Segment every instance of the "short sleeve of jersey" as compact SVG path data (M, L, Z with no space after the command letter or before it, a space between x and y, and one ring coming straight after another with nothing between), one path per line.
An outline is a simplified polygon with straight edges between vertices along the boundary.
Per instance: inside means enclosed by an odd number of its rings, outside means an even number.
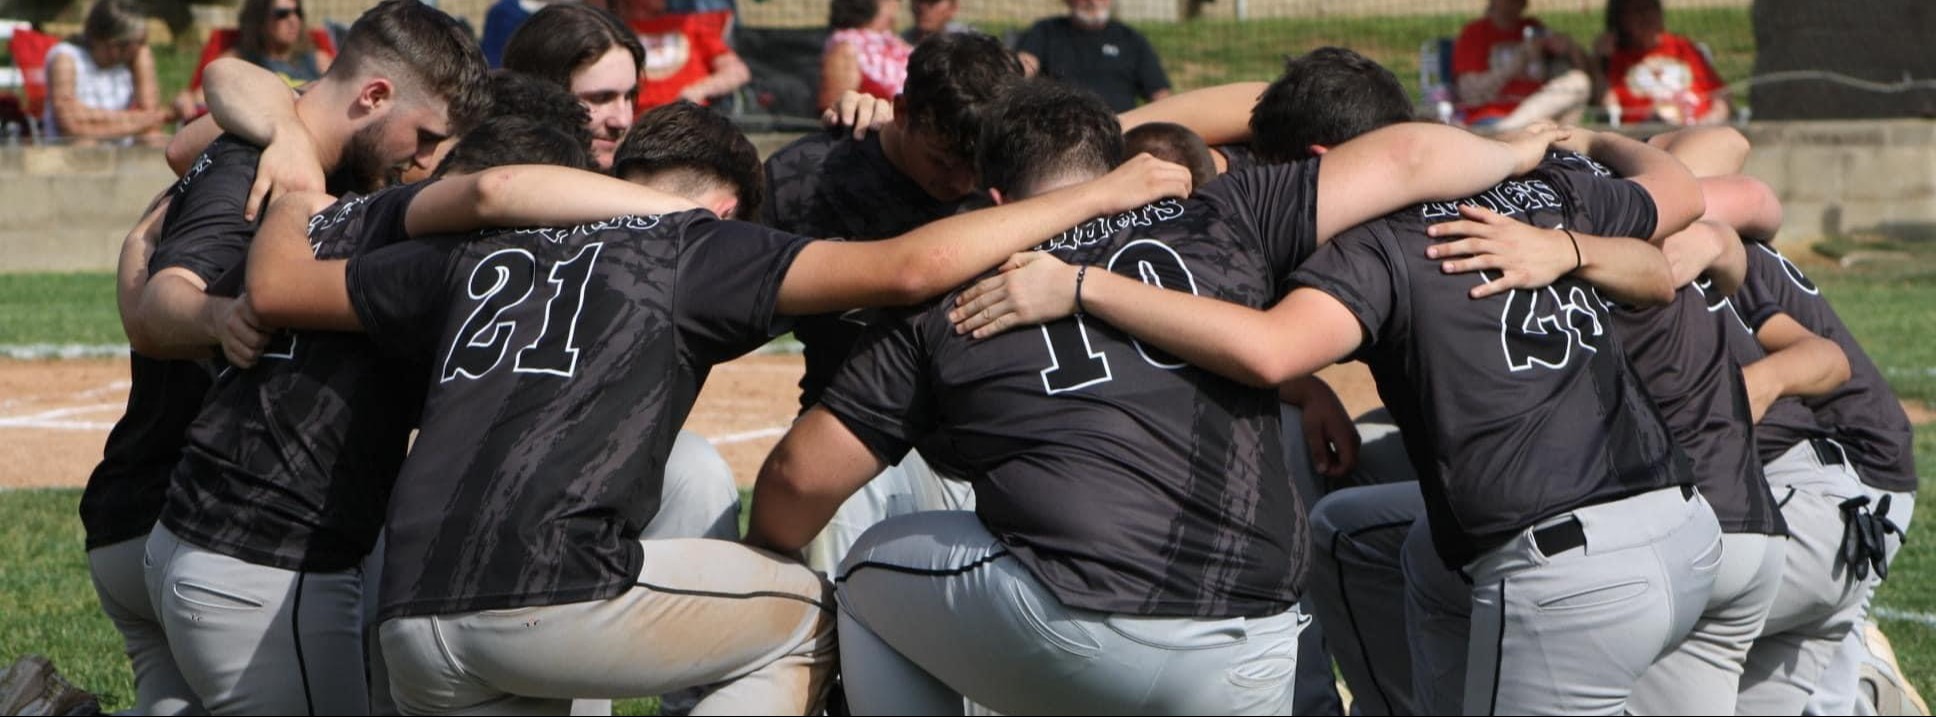
M1218 199L1250 220L1277 277L1285 276L1317 248L1316 210L1318 197L1318 180L1319 158L1289 164L1257 166L1249 170L1225 174L1219 181L1207 184L1200 193Z
M251 147L239 147L231 140L225 139L210 147L173 200L160 238L150 264L151 275L170 268L186 269L211 284L224 273L242 264L256 226L243 218L246 199L255 178L257 152Z
M433 239L407 241L351 257L346 268L346 285L351 304L370 339L395 355L428 359L433 357L444 320L447 298L447 275L466 245L464 238L446 237Z
M1547 174L1563 185L1573 201L1577 203L1575 215L1583 214L1591 220L1585 230L1603 236L1651 239L1658 225L1658 209L1651 195L1640 185L1630 180L1597 176L1579 171L1548 172Z
M876 457L889 464L898 463L914 445L933 430L932 390L923 367L928 366L927 345L920 328L929 311L911 311L901 316L875 323L861 339L820 401L822 405L851 430Z
M1758 242L1748 241L1746 247L1748 272L1745 280L1736 297L1743 319L1757 332L1770 318L1786 311L1785 307L1798 299L1791 293L1803 290L1801 282L1809 281L1796 269L1791 269L1788 261L1772 248Z
M788 329L790 325L775 314L778 291L792 263L810 239L745 222L698 219L685 230L675 309L680 336L690 357L707 364L723 362L755 348Z
M1301 265L1292 278L1295 284L1323 292L1336 299L1352 312L1364 329L1367 347L1376 344L1382 335L1382 330L1399 306L1396 289L1399 279L1395 274L1396 260L1390 255L1391 245L1381 240L1374 224L1360 226L1336 237Z
M430 182L419 182L355 198L346 198L320 212L312 221L310 236L313 250L319 259L342 259L360 252L373 251L409 239L404 220L410 203ZM350 212L361 213L360 221L342 231L328 231L338 223L348 221Z

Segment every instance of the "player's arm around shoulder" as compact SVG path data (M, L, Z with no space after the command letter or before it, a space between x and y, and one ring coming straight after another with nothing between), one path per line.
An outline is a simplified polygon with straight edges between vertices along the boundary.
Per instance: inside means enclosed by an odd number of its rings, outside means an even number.
M887 466L858 437L825 406L816 406L801 417L775 447L763 464L754 489L753 506L745 543L792 556L804 548L828 523L842 502Z
M287 194L273 202L250 249L247 267L247 289L244 297L250 309L267 327L360 330L360 324L351 306L347 290L346 260L318 260L314 255L307 233L310 218L335 201L329 195L313 192Z
M1762 322L1755 336L1768 353L1766 357L1743 367L1742 372L1748 388L1753 417L1757 422L1770 404L1782 397L1818 397L1833 391L1850 379L1851 371L1846 354L1839 345L1810 331L1788 314L1778 312Z

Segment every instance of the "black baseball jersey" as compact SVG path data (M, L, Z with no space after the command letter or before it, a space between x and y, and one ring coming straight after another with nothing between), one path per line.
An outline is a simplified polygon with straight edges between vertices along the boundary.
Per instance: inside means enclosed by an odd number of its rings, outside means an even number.
M1613 324L1640 380L1659 409L1674 438L1687 455L1697 484L1711 505L1724 532L1786 535L1786 526L1757 457L1747 392L1737 359L1729 349L1727 332L1738 329L1727 324L1738 321L1723 295L1715 289L1706 278L1679 289L1672 304L1656 307L1613 306Z
M1234 143L1215 146L1213 150L1223 155L1226 162L1226 172L1239 172L1261 165L1254 151L1248 143Z
M337 571L356 566L374 545L422 398L423 369L406 360L383 356L366 335L355 333L301 331L278 334L254 367L222 372L197 420L189 427L187 447L173 477L161 521L184 541L249 562L294 571ZM341 259L405 239L403 214L424 183L343 199L312 218L308 234L317 258Z
M844 133L818 133L803 137L770 156L765 163L768 198L764 204L762 223L781 231L814 238L871 241L895 237L962 210L970 200L944 201L934 199L914 180L896 169L883 154L878 132L856 141ZM880 314L872 309L803 317L796 322L795 337L803 343L806 370L800 382L802 411L815 403L869 323Z
M822 402L882 460L896 463L912 446L972 478L981 521L1064 605L1107 612L1181 616L1253 616L1282 612L1298 600L1309 540L1302 509L1284 465L1276 396L1192 367L1093 318L1075 317L977 342L956 335L946 316L952 295L879 324L857 348ZM1224 176L1187 200L1164 200L1132 212L1090 221L1040 247L1063 258L1173 288L1263 309L1287 291L1289 271L1315 249L1316 161Z
M209 362L154 359L131 352L131 384L127 409L108 436L102 461L89 477L79 511L87 533L86 546L90 549L139 537L149 532L160 514L169 478L181 454L186 429L196 416L209 389L214 368ZM211 286L243 261L255 226L243 219L243 207L255 176L260 150L226 134L214 141L170 191L171 200L149 267L151 274L170 268L187 269Z
M1770 405L1754 428L1755 441L1759 459L1764 465L1777 459L1800 442L1816 438L1828 437L1829 433L1799 398L1789 397L1778 399ZM1728 347L1739 365L1746 366L1766 357L1767 352L1758 341L1744 311L1736 305L1747 292L1745 288L1734 296L1709 299L1725 309ZM1762 317L1763 321L1780 311L1773 311ZM1755 281L1751 268L1748 282Z
M1899 401L1873 360L1868 356L1816 286L1794 264L1772 247L1758 242L1748 242L1749 275L1738 297L1749 325L1757 330L1774 314L1785 313L1809 330L1838 344L1846 354L1851 368L1851 379L1826 396L1802 401L1847 449L1863 481L1880 489L1909 493L1918 489L1913 453L1914 431Z
M1777 507L1756 453L1747 391L1738 362L1728 346L1727 334L1738 320L1726 296L1714 290L1705 277L1677 290L1674 301L1664 306L1640 307L1611 304L1613 325L1642 384L1660 411L1672 435L1688 457L1697 485L1710 503L1724 532L1786 535L1786 521ZM1560 153L1555 156L1574 170L1611 178L1611 170L1578 154Z
M381 601L383 618L589 601L614 597L633 585L642 564L637 536L658 510L665 460L712 366L757 348L783 329L773 313L781 280L807 239L695 211L659 216L625 217L568 228L496 231L470 237L404 242L350 259L348 285L352 304L372 339L391 350L429 358L421 431L396 483L389 516Z
M1466 201L1423 204L1359 226L1334 239L1299 270L1296 281L1335 297L1357 317L1366 332L1360 355L1369 364L1421 477L1436 548L1447 565L1457 568L1541 519L1630 495L1693 482L1690 468L1633 370L1610 323L1606 304L1591 285L1569 275L1546 288L1468 299L1469 290L1495 277L1491 272L1450 275L1424 253L1433 240L1424 233L1429 225L1457 219L1459 204L1477 204L1519 221L1617 236L1651 236L1658 217L1652 199L1636 184L1567 170L1568 163L1549 161L1529 177L1508 181Z

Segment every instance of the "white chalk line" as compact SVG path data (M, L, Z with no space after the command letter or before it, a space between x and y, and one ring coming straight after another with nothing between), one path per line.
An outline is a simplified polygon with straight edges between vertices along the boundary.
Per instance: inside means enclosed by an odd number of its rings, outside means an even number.
M33 344L0 344L0 357L17 360L73 359L88 358L111 358L128 356L129 347L126 343L116 344L73 344L35 343Z
M1873 616L1880 619L1913 622L1936 630L1936 614L1898 609L1880 606L1872 607Z

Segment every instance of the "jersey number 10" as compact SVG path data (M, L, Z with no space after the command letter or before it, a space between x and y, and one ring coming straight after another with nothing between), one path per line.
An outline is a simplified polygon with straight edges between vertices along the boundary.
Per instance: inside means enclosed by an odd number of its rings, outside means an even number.
M1040 327L1050 355L1050 366L1040 372L1047 393L1053 395L1113 380L1107 354L1092 348L1084 318L1078 315L1069 320L1051 322ZM1158 241L1145 239L1129 243L1111 257L1106 267L1109 271L1139 279L1154 286L1198 293L1193 275L1175 251ZM1144 362L1161 369L1172 370L1185 366L1182 361L1166 353L1131 340Z
M524 249L504 249L485 257L474 269L466 287L470 298L479 302L456 335L443 366L440 379L445 382L458 378L477 379L497 368L519 329L519 318L505 316L532 296L537 285L539 262ZM537 336L516 353L513 372L549 374L569 378L573 375L579 351L576 342L576 323L585 301L585 289L603 244L594 242L583 247L574 257L551 267L547 280L551 290Z

